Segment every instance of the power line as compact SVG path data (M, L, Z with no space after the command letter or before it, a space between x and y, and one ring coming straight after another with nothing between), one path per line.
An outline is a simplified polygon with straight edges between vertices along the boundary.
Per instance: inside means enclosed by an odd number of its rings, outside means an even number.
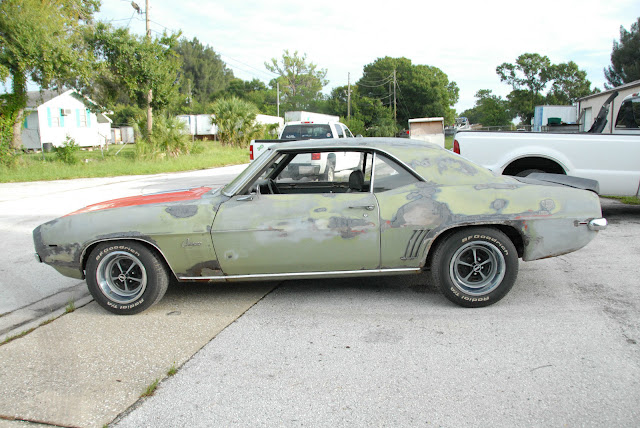
M360 81L355 85L365 87L372 88L384 86L393 81L393 76L391 75L385 80L378 84L369 84L361 83L361 81ZM368 83L372 83L370 82L365 82Z
M387 83L392 80L393 80L393 73L388 76L378 81L371 81L365 82L371 85L380 86Z

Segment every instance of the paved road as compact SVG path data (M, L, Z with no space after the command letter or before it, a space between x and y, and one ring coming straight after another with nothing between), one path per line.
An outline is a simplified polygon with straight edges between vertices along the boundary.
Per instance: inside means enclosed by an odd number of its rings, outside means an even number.
M162 174L147 176L134 176L67 180L61 181L0 184L0 252L3 256L0 260L0 316L4 315L84 282L61 276L50 267L35 261L31 232L37 225L91 204L110 199L202 185L218 186L227 183L246 166L235 166L182 173Z
M612 224L587 247L570 255L522 264L519 278L510 294L498 304L482 309L470 310L453 306L423 277L284 282L209 343L179 370L178 374L162 383L154 397L143 401L116 423L116 427L303 426L547 427L551 426L640 427L640 289L637 276L640 259L640 207L627 207L605 201L605 214Z

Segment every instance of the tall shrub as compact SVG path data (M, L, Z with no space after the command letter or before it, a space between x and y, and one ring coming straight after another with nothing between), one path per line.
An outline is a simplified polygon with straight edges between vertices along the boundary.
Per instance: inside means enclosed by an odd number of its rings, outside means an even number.
M187 131L186 124L177 118L162 115L155 118L151 134L147 133L146 118L133 125L136 132L136 156L141 157L156 157L162 154L169 156L176 157L185 154L189 154L192 148L191 136Z
M263 134L264 127L256 124L255 119L258 112L257 108L254 104L236 97L218 99L213 104L213 121L218 129L218 138L223 145L230 145L240 147L246 147L251 140Z

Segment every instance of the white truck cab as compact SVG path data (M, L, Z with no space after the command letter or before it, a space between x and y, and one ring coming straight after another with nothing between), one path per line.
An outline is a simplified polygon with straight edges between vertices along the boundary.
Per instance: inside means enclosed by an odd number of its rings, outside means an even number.
M299 140L316 139L355 138L346 125L336 121L293 121L286 123L278 140L253 140L250 144L250 161L256 159L273 144L281 143ZM332 182L335 172L341 170L343 162L339 155L332 153L308 153L310 154L297 156L294 162L289 164L287 173L293 178L298 179L305 177L312 177ZM345 160L349 165L352 160Z

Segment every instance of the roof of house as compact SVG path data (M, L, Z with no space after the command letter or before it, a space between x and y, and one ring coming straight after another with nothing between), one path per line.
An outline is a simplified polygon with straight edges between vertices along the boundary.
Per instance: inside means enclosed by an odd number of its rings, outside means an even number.
M27 92L27 102L26 107L31 108L35 108L44 103L67 92L69 90L44 90L40 91L31 91Z
M51 90L31 91L27 92L27 102L26 106L27 110L35 110L39 106L57 97L68 93L73 97L82 102L89 108L93 108L98 107L94 101L82 95L75 90L71 89L60 89L56 90ZM110 112L96 112L96 114L102 116L110 122L112 120L105 114L110 114Z
M637 80L632 82L624 84L620 86L610 89L594 94L578 99L578 101L581 101L596 97L601 97L601 96L609 94L615 91L623 90L624 89L636 87L640 87L640 80Z

